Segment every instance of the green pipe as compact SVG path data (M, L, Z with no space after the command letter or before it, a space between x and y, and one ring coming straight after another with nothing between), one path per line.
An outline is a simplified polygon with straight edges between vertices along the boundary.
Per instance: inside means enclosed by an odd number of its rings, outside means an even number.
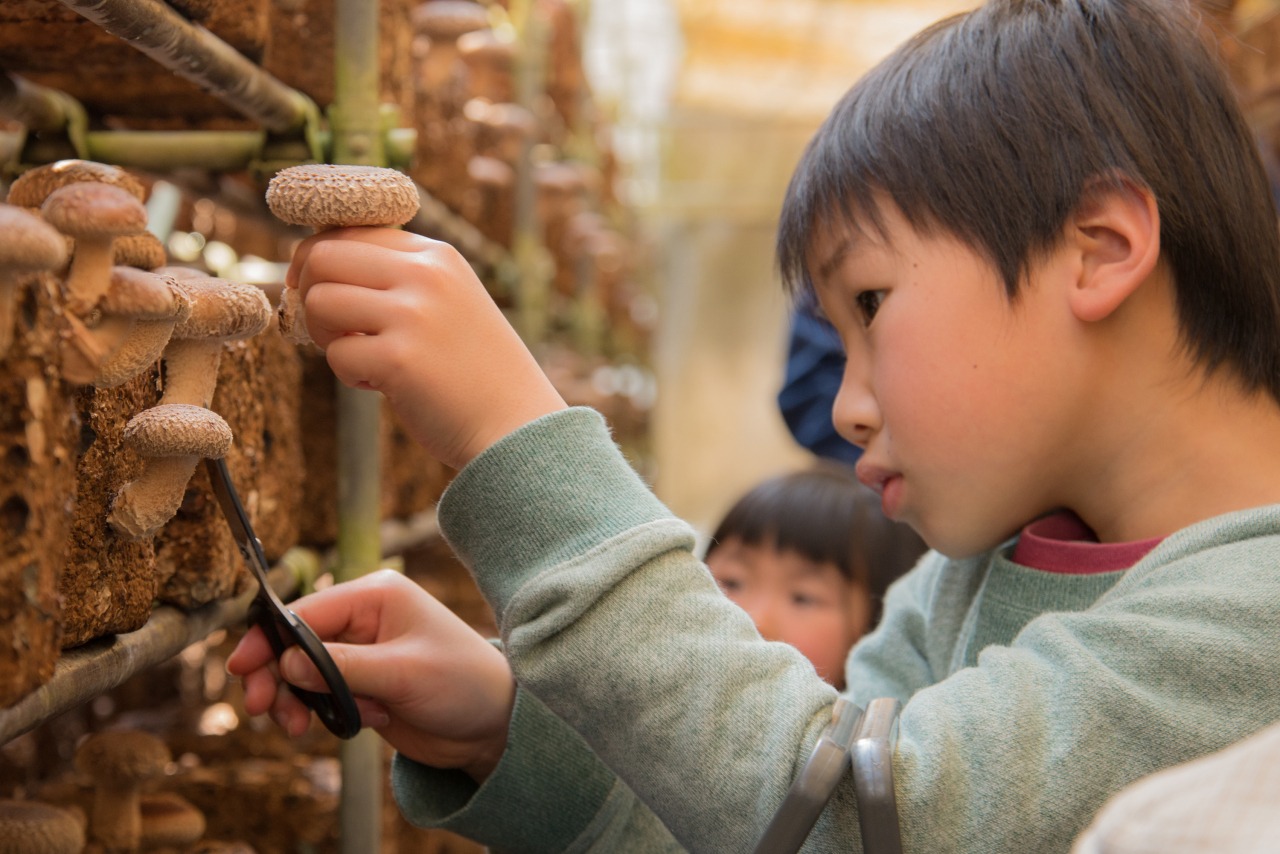
M513 253L518 276L516 292L516 314L519 331L529 346L536 347L545 339L549 322L550 284L543 225L537 216L536 191L533 174L533 139L525 138L515 168L515 200ZM516 102L538 115L540 102L545 85L545 66L549 26L532 0L512 0L511 15L519 39L514 71Z
M380 527L381 505L381 394L349 388L338 383L338 565L335 574L340 582L377 569L381 556ZM333 163L385 166L386 159L379 102L379 3L375 0L335 0L335 95L330 110ZM343 854L365 854L381 850L381 806L384 775L381 739L368 730L341 746L342 794L339 806L340 850Z

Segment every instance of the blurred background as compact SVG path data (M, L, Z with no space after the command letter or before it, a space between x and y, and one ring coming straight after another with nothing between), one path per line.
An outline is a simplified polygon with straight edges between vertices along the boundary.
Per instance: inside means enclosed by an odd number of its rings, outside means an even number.
M959 0L786 0L615 0L591 5L584 56L596 98L614 117L617 150L629 167L625 195L635 208L647 253L646 277L660 312L651 354L658 392L652 423L654 487L675 513L704 529L712 525L736 496L763 477L804 464L810 455L793 441L783 423L775 400L784 368L788 306L773 265L774 230L786 183L805 145L836 101L864 71L913 33L939 19L977 5Z

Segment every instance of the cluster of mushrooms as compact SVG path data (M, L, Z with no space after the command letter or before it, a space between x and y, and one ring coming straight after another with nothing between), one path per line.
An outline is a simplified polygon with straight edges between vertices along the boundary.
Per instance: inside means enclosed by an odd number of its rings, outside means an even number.
M183 268L165 267L165 249L148 231L143 186L123 169L88 161L70 160L30 169L12 183L6 205L0 205L0 265L8 292L0 294L0 359L6 354L13 337L16 284L37 271L60 272L70 259L63 284L63 328L60 349L62 378L67 382L101 389L118 387L164 359L164 392L159 404L136 415L125 428L125 443L147 462L143 474L120 491L108 520L114 529L131 540L153 536L177 511L198 459L224 457L233 440L227 422L210 409L223 342L262 333L272 318L266 295L257 287L211 278Z
M140 730L103 731L87 737L76 751L75 764L80 776L92 784L92 795L86 809L77 803L59 805L37 800L0 800L0 854L131 854L135 852L183 852L187 854L253 854L253 849L243 843L205 840L207 818L195 805L175 792L151 790L153 785L164 778L173 760L168 746L158 738Z

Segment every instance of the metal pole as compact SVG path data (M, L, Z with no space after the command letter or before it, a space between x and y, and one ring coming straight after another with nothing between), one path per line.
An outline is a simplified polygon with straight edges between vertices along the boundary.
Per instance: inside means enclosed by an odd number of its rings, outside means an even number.
M380 533L381 501L381 451L380 432L382 397L378 393L352 389L338 383L338 564L337 581L352 579L378 568L381 555ZM385 152L381 135L379 103L379 4L376 0L335 0L335 91L330 113L334 163L385 166ZM367 730L341 747L342 785L339 809L341 853L365 854L380 851L383 778L382 743L376 733Z
M148 0L59 0L66 6L147 55L160 64L194 83L273 132L282 133L301 129L316 112L315 105L306 95L284 84L207 30L186 20L167 4Z

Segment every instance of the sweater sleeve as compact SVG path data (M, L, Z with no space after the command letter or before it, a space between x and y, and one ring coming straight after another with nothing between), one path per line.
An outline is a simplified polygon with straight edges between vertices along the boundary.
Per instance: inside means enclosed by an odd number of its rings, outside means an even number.
M565 722L689 851L749 851L830 717L834 693L795 649L761 640L746 615L722 596L692 553L693 535L654 498L610 441L601 419L589 410L572 410L543 418L498 442L460 473L440 506L442 529L473 572L499 618L504 644L519 684ZM1276 536L1206 548L1202 531L1173 536L1144 562L1170 562L1147 573L1136 569L1095 605L1080 612L1033 615L1007 646L990 645L971 666L948 670L979 573L971 566L928 560L893 591L889 626L854 654L855 701L881 692L907 699L894 765L905 850L1014 852L1065 847L1107 795L1140 775L1214 749L1260 728L1275 705L1280 579L1273 571ZM861 851L850 784L846 778L805 846L808 852ZM586 850L642 813L618 822L591 820L560 828ZM506 784L527 787L580 785L551 759L541 772L509 775ZM509 752L523 750L532 738L514 730ZM582 790L601 803L604 781ZM1178 556L1174 540L1196 546Z

